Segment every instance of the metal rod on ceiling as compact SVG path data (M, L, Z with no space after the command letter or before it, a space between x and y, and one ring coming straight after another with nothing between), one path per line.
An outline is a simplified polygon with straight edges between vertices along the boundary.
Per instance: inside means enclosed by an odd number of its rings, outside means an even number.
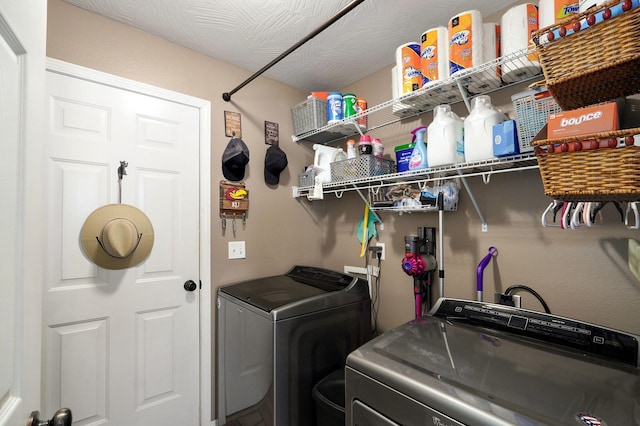
M273 66L304 44L316 36L345 15L365 0L354 0L335 15L319 27L305 37L262 68L229 92L223 93L222 97L224 101L228 102L231 100L231 96Z

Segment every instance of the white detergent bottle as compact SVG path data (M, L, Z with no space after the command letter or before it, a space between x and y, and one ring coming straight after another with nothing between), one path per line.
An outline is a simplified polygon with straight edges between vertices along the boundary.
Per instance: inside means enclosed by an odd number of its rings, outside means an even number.
M425 169L429 167L427 159L427 149L424 138L427 131L427 126L421 126L411 131L413 135L412 142L416 142L410 158L409 165L409 170L414 170Z
M493 158L493 126L507 120L506 115L494 108L488 95L476 96L472 101L472 108L469 115L464 119L464 154L466 162L471 162L485 160Z
M463 147L463 120L451 111L451 107L447 104L439 105L434 108L434 120L429 124L427 132L427 154L429 167L433 167L447 165L464 162L465 158L463 149L457 149Z

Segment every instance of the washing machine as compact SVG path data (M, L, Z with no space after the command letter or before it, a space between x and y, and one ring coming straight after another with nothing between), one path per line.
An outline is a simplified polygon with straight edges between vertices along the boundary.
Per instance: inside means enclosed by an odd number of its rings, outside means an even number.
M217 391L218 425L256 424L284 426L314 425L316 416L312 390L315 384L333 371L344 367L348 354L371 338L371 304L367 280L346 274L317 267L293 266L286 274L250 280L220 287L217 294Z
M346 425L434 425L443 426L476 425L496 426L505 425L583 425L595 426L640 425L640 378L638 366L638 336L588 323L540 312L487 303L454 299L440 299L427 315L391 330L368 342L350 354L345 369Z

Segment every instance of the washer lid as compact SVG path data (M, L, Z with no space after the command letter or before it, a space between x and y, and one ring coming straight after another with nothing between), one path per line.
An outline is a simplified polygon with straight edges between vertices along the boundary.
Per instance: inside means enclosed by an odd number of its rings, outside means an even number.
M298 301L322 294L327 292L322 289L298 282L285 275L280 275L247 281L220 288L220 291L241 300L269 313L275 309Z
M570 350L562 346L471 323L463 318L442 318L428 315L387 332L348 355L347 366L407 396L466 424L492 424L479 422L478 418L497 418L508 424L547 425L580 424L581 418L596 418L604 425L640 425L640 370L620 363L607 362L601 358Z

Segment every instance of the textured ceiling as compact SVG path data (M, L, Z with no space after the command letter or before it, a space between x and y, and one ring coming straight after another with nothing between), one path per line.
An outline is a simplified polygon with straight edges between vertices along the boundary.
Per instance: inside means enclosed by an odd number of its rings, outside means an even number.
M352 0L64 0L69 3L113 19L252 72L259 70L318 28L341 10L350 4ZM418 42L421 34L432 27L446 25L449 19L460 12L474 8L485 18L520 1L514 0L484 0L470 4L469 0L365 0L345 16L269 69L263 75L306 91L323 91L338 90L393 63L397 46L412 41Z

